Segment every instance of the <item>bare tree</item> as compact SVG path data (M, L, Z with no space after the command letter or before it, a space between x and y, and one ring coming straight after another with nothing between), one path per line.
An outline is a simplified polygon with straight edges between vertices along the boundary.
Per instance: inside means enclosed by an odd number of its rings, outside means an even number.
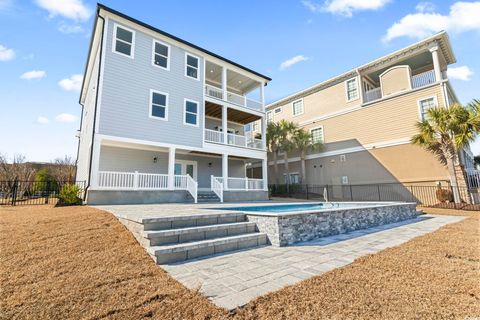
M26 157L21 154L15 154L11 163L8 162L8 158L5 154L0 154L0 180L12 181L15 180L27 181L32 179L34 175L35 170L31 164L26 162Z
M73 182L75 174L75 160L70 156L65 155L64 158L57 158L53 161L53 165L51 169L52 174L58 182Z

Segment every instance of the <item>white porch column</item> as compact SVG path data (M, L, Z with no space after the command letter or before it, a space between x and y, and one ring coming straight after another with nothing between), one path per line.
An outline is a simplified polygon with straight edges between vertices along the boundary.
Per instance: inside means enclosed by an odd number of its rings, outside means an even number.
M228 124L227 120L228 116L228 110L226 105L223 105L222 108L222 121L223 139L223 143L228 144Z
M264 111L265 98L264 91L265 84L266 83L262 82L260 84L260 101L262 105L262 111Z
M262 159L262 173L263 185L263 189L264 191L268 191L268 159L266 158L264 159Z
M222 85L223 99L226 100L227 100L227 69L224 67L222 67Z
M261 126L262 146L263 149L266 149L266 114L264 114L261 119ZM266 83L262 82L260 84L260 101L262 105L262 111L265 111L265 99L264 90L265 84Z
M168 164L168 175L167 186L168 190L174 190L175 188L175 180L174 176L175 166L175 153L176 149L172 147L170 149L169 147Z
M223 188L224 190L228 190L228 154L222 154L222 170L223 184Z
M96 138L93 142L94 144L92 154L91 173L90 182L90 186L94 187L98 187L99 164L100 160L101 144L101 140L97 139Z
M442 80L439 58L438 53L439 46L436 43L429 46L429 49L432 54L433 63L434 67L435 78L437 82Z

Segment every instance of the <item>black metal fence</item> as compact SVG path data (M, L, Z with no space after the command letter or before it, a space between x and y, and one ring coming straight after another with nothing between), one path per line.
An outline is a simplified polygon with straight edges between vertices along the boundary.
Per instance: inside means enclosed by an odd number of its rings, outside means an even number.
M9 205L13 206L20 205L36 205L54 203L58 197L60 192L65 185L70 184L76 184L82 193L85 188L85 181L78 181L74 182L70 181L20 181L17 180L13 181L0 181L0 205ZM84 197L81 193L79 197Z
M431 207L459 209L466 210L480 210L480 196L479 189L471 189L464 187L456 187L444 186L440 188L435 186L406 185L398 183L391 183L387 184L340 185L313 185L309 184L275 185L270 185L269 188L272 196L279 197L286 197L324 201L326 196L329 201L398 201L415 202L419 205ZM461 201L457 203L454 200L455 195L458 195Z

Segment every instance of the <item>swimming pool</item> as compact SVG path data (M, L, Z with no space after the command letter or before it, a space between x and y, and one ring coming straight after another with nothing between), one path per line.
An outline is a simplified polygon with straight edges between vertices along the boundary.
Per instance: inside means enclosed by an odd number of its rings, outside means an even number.
M231 210L249 212L257 212L280 213L293 213L311 211L322 211L336 209L343 209L363 207L372 206L382 205L386 205L386 203L367 203L331 202L326 203L312 203L290 204L271 205L255 206L249 206L229 208L225 208L225 210Z

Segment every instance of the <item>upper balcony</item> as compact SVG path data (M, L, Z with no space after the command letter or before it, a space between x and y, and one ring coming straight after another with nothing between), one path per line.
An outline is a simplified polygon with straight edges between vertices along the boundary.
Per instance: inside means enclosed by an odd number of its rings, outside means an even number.
M225 102L240 107L262 112L264 111L264 94L263 83L249 77L245 75L221 66L209 61L206 61L205 80L205 95L207 99L210 98L212 102L220 103Z

